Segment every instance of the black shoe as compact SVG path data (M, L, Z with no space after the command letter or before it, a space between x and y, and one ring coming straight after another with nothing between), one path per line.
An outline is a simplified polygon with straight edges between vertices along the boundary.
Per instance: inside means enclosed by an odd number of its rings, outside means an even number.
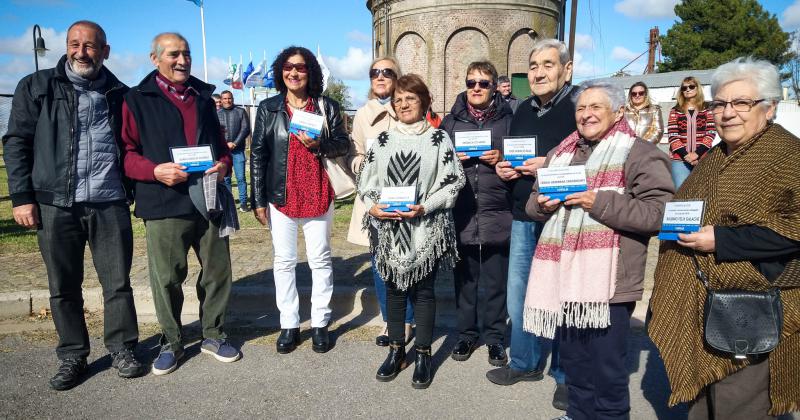
M329 349L329 342L328 327L327 326L323 327L316 327L312 328L312 348L314 352L321 353L326 353Z
M425 347L415 346L415 351L416 355L415 362L415 367L412 379L412 387L416 389L424 389L428 388L432 380L431 355L431 347Z
M247 213L251 211L251 209L245 204L243 205L241 205L239 210L244 213Z
M117 352L111 354L112 360L112 367L118 370L118 376L125 378L133 378L142 376L147 373L148 368L136 359L134 353L131 349L124 349L123 351Z
M286 354L292 352L296 347L299 341L299 328L293 328L291 329L282 329L276 343L276 349L278 353L282 354Z
M392 380L397 376L399 372L407 366L405 347L402 343L390 343L388 356L380 367L376 375L376 379L381 382L387 382Z
M538 381L543 379L543 370L536 370L528 372L525 372L513 369L508 366L505 366L500 368L491 370L486 373L486 378L495 384L507 386L515 384L521 381Z
M383 334L376 337L375 342L376 345L381 347L385 347L389 345L389 339L388 335Z
M504 348L502 344L498 343L488 344L488 361L490 365L500 367L506 365L507 361L507 356Z
M465 361L469 359L471 355L475 348L475 342L465 339L460 339L452 351L451 358L457 361Z
M77 359L67 359L61 360L61 364L56 374L50 379L49 383L51 388L59 391L68 390L78 385L82 376L88 372L88 366L85 358L79 358Z
M568 407L568 389L566 384L556 384L556 388L553 397L552 403L553 407L557 409L562 411L566 411Z

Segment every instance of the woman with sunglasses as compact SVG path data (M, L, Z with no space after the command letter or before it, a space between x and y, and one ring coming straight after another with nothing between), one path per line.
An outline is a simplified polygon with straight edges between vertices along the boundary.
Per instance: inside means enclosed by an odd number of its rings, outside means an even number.
M385 382L393 380L406 365L404 326L407 298L413 296L416 326L415 351L415 368L412 378L412 386L419 389L428 387L432 381L431 347L436 307L434 285L438 268L452 268L457 258L455 231L451 210L465 181L462 167L457 161L451 141L445 131L432 128L424 117L431 100L429 90L419 76L410 74L400 77L396 82L392 103L399 122L379 135L375 143L367 152L358 179L358 194L369 210L369 217L363 220L366 227L374 220L376 228L370 230L371 241L376 270L386 283L388 319L389 353L375 376L378 381Z
M365 105L357 110L353 122L351 155L349 156L350 166L353 173L358 174L363 163L367 150L373 145L379 134L396 126L397 118L391 103L391 97L394 90L396 81L401 74L400 67L397 61L392 57L381 57L374 60L369 71L370 82L369 99ZM367 230L362 230L362 222L367 209L362 200L356 196L354 202L347 239L351 243L364 246L370 246ZM384 281L376 271L373 259L372 270L376 296L384 323L387 323L386 294L386 287ZM406 307L405 330L406 342L410 339L412 332L412 327L414 316L410 298ZM376 339L376 345L384 347L389 345L388 327L386 324L382 332ZM376 226L372 225L368 228L374 230Z
M664 129L660 105L651 102L648 88L645 83L638 81L629 88L628 99L625 108L625 116L628 123L635 132L637 136L650 143L657 144L660 142Z
M299 341L299 303L295 274L297 259L297 229L302 228L305 240L307 260L312 274L311 311L312 347L315 352L323 353L329 349L328 327L331 311L329 304L333 287L330 241L330 232L332 224L334 192L320 158L333 158L345 155L349 148L349 141L337 101L322 96L323 80L321 68L313 53L305 48L293 46L283 50L272 64L276 87L280 94L262 101L258 107L251 149L251 186L252 206L258 222L271 228L274 258L273 268L277 306L280 312L281 333L276 343L277 353L288 353L294 350ZM290 123L295 113L323 114L324 123L316 137L311 132L294 130L290 134Z
M444 119L441 126L458 143L457 136L471 132L490 131L492 149L483 151L481 155L472 157L464 153L457 153L468 181L459 194L453 212L457 234L459 259L454 274L459 339L451 354L455 361L466 361L471 356L480 338L487 345L489 365L505 366L507 358L503 344L506 330L506 292L509 243L512 219L510 204L511 186L499 178L494 167L502 158L503 137L509 134L513 111L497 90L497 71L490 62L481 61L468 64L466 75L466 90L458 95L450 112ZM482 330L478 327L481 318Z
M680 187L683 182L710 148L716 135L716 131L713 116L706 108L702 87L697 78L689 76L684 79L677 97L677 105L670 110L667 129L672 161L672 176L676 189Z

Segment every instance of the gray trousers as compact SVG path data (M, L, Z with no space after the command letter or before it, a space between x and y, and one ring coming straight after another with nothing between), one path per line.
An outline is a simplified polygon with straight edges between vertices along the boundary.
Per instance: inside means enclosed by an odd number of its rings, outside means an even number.
M82 295L82 285L84 277L84 251L88 241L95 269L103 290L104 308L104 344L111 353L136 346L138 339L138 326L129 275L132 261L133 241L129 207L125 201L106 203L77 203L70 207L39 205L41 225L37 233L39 246L47 271L52 315L59 338L56 353L60 359L88 357L90 350L89 339L84 314L84 303Z
M771 406L769 395L769 362L766 358L761 361L744 368L706 387L694 401L690 402L689 407L688 420L749 420L772 419L776 418L767 414Z

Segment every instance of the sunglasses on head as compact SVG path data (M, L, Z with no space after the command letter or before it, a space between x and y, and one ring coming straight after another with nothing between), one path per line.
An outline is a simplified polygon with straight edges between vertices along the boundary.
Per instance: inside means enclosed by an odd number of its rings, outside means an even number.
M697 86L692 84L693 85L685 85L681 86L681 91L686 92L684 91L695 90Z
M295 63L287 62L283 64L282 69L283 71L290 72L294 69L299 73L307 73L308 69L307 65L304 63Z
M466 87L470 89L475 88L476 84L480 86L481 89L488 89L491 85L492 87L492 82L488 80L481 80L477 81L475 80L470 79L466 80Z
M397 75L395 71L390 68L384 68L382 69L378 68L370 69L369 74L370 79L374 79L378 78L381 74L387 78L396 79Z
M631 91L630 94L631 97L642 97L646 95L646 91Z

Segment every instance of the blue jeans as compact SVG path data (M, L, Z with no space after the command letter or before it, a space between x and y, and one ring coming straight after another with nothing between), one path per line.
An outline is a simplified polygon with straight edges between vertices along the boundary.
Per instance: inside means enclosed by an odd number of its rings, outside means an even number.
M237 152L231 152L233 167L232 168L237 180L237 184L240 206L243 206L247 204L247 183L245 173L245 167L246 159L244 151ZM229 173L224 179L225 184L232 192L231 173Z
M671 160L671 171L672 179L675 185L676 191L685 180L690 174L694 166L682 161Z
M532 260L538 239L543 225L535 222L526 222L514 220L512 224L510 244L508 279L507 288L507 309L511 321L510 360L509 367L519 371L527 372L541 368L545 364L542 358L542 341L546 340L523 330L523 320L524 304ZM561 384L565 383L565 375L559 361L559 336L552 340L551 365L548 374Z
M376 297L378 301L380 308L383 321L387 323L387 299L386 284L377 271L375 267L375 261L373 256L372 260L371 271L372 269ZM407 300L406 309L405 324L414 324L414 313L412 301L413 297L410 293Z

